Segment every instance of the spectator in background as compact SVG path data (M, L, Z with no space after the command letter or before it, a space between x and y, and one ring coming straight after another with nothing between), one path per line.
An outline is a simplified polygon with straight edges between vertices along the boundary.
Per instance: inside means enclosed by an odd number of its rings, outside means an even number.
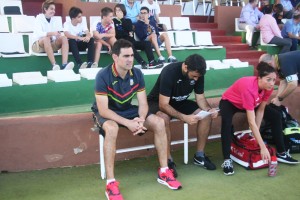
M291 19L293 15L294 8L290 0L280 0L281 5L282 3L283 9L283 18Z
M139 18L139 16L141 6L139 1L133 0L122 0L120 3L124 4L126 9L126 14L125 18L127 18L131 20L134 25L138 20Z
M159 14L161 13L159 4L156 1L152 0L144 0L141 5L141 7L147 7L149 10L149 17L150 15L149 19L150 21L153 20L157 24L159 32L160 31L167 31L167 29L164 24L160 24L159 18Z
M134 38L133 26L131 20L123 17L126 16L126 10L124 4L117 4L114 9L114 13L116 17L116 18L113 19L115 27L116 34L116 38L117 40L121 39L125 39L129 41L133 44L133 48L134 56L136 60L141 66L144 69L158 68L163 67L163 64L160 64L155 61L152 49L151 43L148 41L136 41ZM144 50L147 56L149 63L150 64L147 64L136 50L137 49Z
M276 22L279 27L279 28L281 31L284 25L283 21L282 23L283 13L283 8L282 4L278 3L280 4L275 4L273 7L273 17L275 18Z
M292 41L292 45L290 50L292 51L296 51L298 48L298 43L300 39L299 32L300 34L300 13L297 11L295 11L293 15L293 18L289 20L285 23L283 28L281 32L283 38L290 38Z
M111 52L111 48L113 44L114 44L116 40L115 35L115 30L113 20L113 11L111 8L105 7L101 9L101 22L98 22L96 26L96 30L92 32L95 39L96 45L95 56L95 60L99 60L100 58L100 53L103 45L107 47L109 53Z
M90 68L90 67L94 68L98 67L98 61L100 60L94 60L95 55L95 49L94 40L89 31L86 25L87 24L82 23L82 10L79 8L75 7L71 7L69 11L70 21L66 21L64 24L64 33L65 35L68 39L69 44L69 48L72 53L77 64L78 68L83 69L87 67ZM87 62L82 62L81 57L80 59L79 51L86 51L86 49L88 49L87 56Z
M272 6L268 5L264 7L265 9L265 15L261 18L259 23L261 34L262 39L265 43L270 44L275 44L282 47L280 53L284 53L290 51L291 46L292 44L290 39L284 38L281 35L281 33L276 21L272 16Z
M298 3L295 7L295 11L296 11L300 12L300 3Z
M259 25L259 20L263 15L263 13L262 12L258 10L257 5L258 1L256 0L249 0L249 3L245 6L243 7L240 15L239 24L239 28L242 30L246 30L246 40L249 46L254 46L256 45L256 41L253 45L252 43L253 33L260 30Z
M46 0L42 5L42 13L36 16L34 31L33 37L35 41L31 47L33 52L37 53L41 53L46 52L47 55L52 65L52 70L58 70L62 69L69 70L73 69L75 63L71 62L68 63L68 57L69 47L67 38L59 32L63 30L58 30L58 25L52 17L55 15L55 3L51 0ZM57 64L54 56L54 52L59 51L57 50L61 49L62 59L62 65L60 66Z
M162 43L165 42L165 47L167 51L168 55L168 61L169 63L173 62L177 62L177 60L172 54L170 42L169 38L167 33L165 33L159 34L158 29L154 21L150 21L149 18L149 9L146 7L142 7L140 11L140 20L136 23L135 28L135 32L137 37L142 41L150 41L155 49L156 52L159 57L158 60L159 63L164 63L165 59L162 55L159 48Z

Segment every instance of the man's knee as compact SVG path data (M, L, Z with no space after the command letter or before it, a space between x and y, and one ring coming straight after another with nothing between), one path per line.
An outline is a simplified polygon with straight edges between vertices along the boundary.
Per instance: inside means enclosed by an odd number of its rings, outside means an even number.
M152 114L153 115L150 115L147 119L148 122L150 127L148 128L151 130L155 133L162 133L165 128L165 124L164 119L156 115Z
M169 116L166 114L160 111L158 111L156 115L163 119L166 126L169 126L170 124L170 120L171 120L170 116Z
M117 123L113 121L109 120L105 122L104 123L102 127L105 132L105 140L116 140L117 138L118 133L119 131L119 127Z

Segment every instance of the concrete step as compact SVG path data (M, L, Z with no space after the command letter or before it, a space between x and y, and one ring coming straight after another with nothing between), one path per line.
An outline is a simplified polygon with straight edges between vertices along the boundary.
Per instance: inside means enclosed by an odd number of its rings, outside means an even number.
M225 49L226 47L226 51L242 51L249 50L249 46L247 44L241 43L224 42L223 42L218 42L214 44L216 45L220 45L224 47Z
M226 58L230 59L231 58L238 58L242 60L242 61L244 60L250 62L247 60L251 59L256 59L258 60L261 55L267 52L261 51L251 50L247 50L245 51L227 51L226 54ZM254 60L250 60L252 61Z
M214 29L200 28L192 28L193 30L202 31L210 31L212 36L224 36L226 35L226 31L224 30Z
M237 43L241 43L242 39L242 37L240 36L212 36L212 42L215 44L226 42Z
M218 28L218 24L216 23L198 23L190 22L190 25L192 29L195 28L195 29L198 28L203 28L216 29Z

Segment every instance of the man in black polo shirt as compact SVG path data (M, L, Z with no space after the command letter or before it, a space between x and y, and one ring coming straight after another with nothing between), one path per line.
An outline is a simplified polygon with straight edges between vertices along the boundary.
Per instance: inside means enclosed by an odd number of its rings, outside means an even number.
M160 166L157 181L167 186L171 189L176 190L181 188L181 184L174 177L172 171L168 168L167 161L167 137L165 132L163 119L155 115L148 112L148 107L145 89L145 85L142 73L139 69L132 67L134 57L132 45L128 40L120 39L112 46L112 56L114 63L105 68L98 73L96 77L95 92L96 101L93 106L92 109L96 116L98 122L105 132L104 151L104 156L107 179L106 193L107 199L111 199L122 200L123 198L118 187L119 183L114 179L114 161L116 150L116 141L119 129L118 125L122 125L128 128L132 133L132 135L143 134L147 130L154 132L154 141L158 154ZM135 106L131 104L131 100L136 94L139 106Z
M280 80L281 79L279 87L275 98L272 99L271 102L276 105L279 106L281 105L281 101L293 92L297 87L299 82L300 70L300 51L298 50L299 51L294 51L276 55L264 54L260 57L259 62L265 62L269 64L274 67L277 71L279 75Z
M155 113L165 120L167 136L168 136L168 166L173 169L174 176L177 176L175 165L170 153L170 144L171 140L169 122L171 118L177 118L191 125L193 124L197 124L197 151L194 156L194 164L201 166L209 170L215 170L216 166L204 155L204 150L207 138L210 131L211 119L217 117L217 111L209 105L204 95L204 76L206 72L206 64L204 58L197 54L193 54L186 58L184 62L171 63L162 70L154 87L148 96L148 101L151 113ZM210 117L202 118L194 114L198 113L202 110L207 111L211 113ZM196 102L187 99L194 90Z

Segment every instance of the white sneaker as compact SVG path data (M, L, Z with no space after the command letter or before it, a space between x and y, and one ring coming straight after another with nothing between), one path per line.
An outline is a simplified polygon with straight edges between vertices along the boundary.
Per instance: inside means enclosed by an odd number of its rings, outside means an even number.
M98 63L94 62L91 66L91 68L98 68Z
M55 71L60 70L60 66L56 64L54 66L53 64L52 70Z
M159 61L163 61L164 63L165 59L163 56L162 57L161 55L158 59Z
M84 69L87 68L88 64L87 62L83 62L80 66L80 69Z
M69 62L69 64L68 62L64 69L65 70L72 70L74 67L74 63L73 62Z

